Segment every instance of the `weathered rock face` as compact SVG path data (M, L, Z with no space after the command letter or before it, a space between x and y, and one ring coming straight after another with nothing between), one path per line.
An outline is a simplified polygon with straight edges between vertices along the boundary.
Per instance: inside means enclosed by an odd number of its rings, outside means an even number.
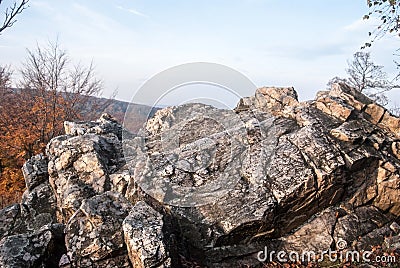
M224 265L227 256L247 259L247 264L251 263L248 257L256 247L249 246L265 241L278 248L291 248L302 249L307 242L306 234L314 233L312 239L322 240L319 245L327 249L346 236L350 245L359 238L392 222L398 217L399 191L399 162L396 155L399 130L395 123L387 124L381 122L387 116L387 122L397 122L398 119L363 95L343 85L334 85L331 91L319 93L315 101L303 103L298 102L296 92L291 88L259 88L254 97L242 99L236 109L236 117L225 111L218 112L222 119L214 114L213 108L202 105L189 105L165 109L157 113L145 126L144 139L138 142L132 173L132 180L148 188L152 196L161 202L172 204L171 213L177 221L180 236L183 242L181 246L190 256L209 266ZM185 208L185 200L193 196L181 194L173 188L177 185L188 191L197 190L203 185L197 181L207 182L215 180L221 172L234 178L239 171L239 178L229 192L204 205ZM210 144L216 144L213 151L209 147L201 151L205 156L189 149L187 143L194 145L205 137L212 140ZM181 197L182 206L175 206L165 189L169 189ZM164 185L155 191L146 181L149 177ZM331 212L315 219L313 223L304 223L327 207ZM377 224L369 223L368 213L381 215ZM342 227L342 221L350 225L349 229L355 232L338 235L346 226ZM201 159L213 159L197 169L193 168ZM301 227L296 235L287 235L290 231ZM372 203L367 213L357 215ZM229 125L224 120L234 122L238 117L240 122ZM226 162L233 163L234 169L227 167ZM338 204L343 204L348 210L339 209ZM191 119L185 121L185 115L191 115ZM323 229L315 227L320 224L324 224ZM365 229L357 230L359 224ZM188 168L181 163L190 163ZM219 133L229 133L225 137ZM170 142L169 137L173 137L174 142ZM224 151L217 145L223 145Z
M59 222L67 222L70 217L78 210L83 200L102 193L111 189L110 175L118 170L124 163L120 141L122 133L121 126L104 114L98 122L84 123L65 122L66 135L55 138L47 145L47 153L49 157L49 163L48 168L50 177L49 180L54 190L57 201L57 214Z
M69 257L73 267L113 267L117 264L121 267L131 267L126 255L126 248L124 244L124 237L122 231L122 222L127 216L132 206L130 203L117 192L105 192L105 193L83 200L79 210L75 212L66 225L66 245Z
M60 224L55 224L53 225L46 225L34 232L7 236L0 241L0 267L8 268L21 267L58 267L58 262L64 250L63 231L63 226Z
M133 267L143 268L148 267L171 267L171 260L168 255L167 247L164 242L164 238L162 230L163 224L162 215L156 211L143 201L138 201L125 219L123 223L123 228L126 244L128 248L129 256Z
M48 164L47 158L41 155L38 155L27 161L23 167L23 173L26 181L27 189L23 194L21 203L10 206L0 211L0 239L6 236L20 234L30 231L34 231L48 224L56 223L56 200L48 180L47 166Z
M46 158L42 155L33 156L30 160L25 163L22 169L25 180L26 186L28 190L32 190L33 189L37 186L47 181L48 181L48 162Z
M105 114L97 122L65 123L66 135L55 138L47 145L47 156L35 156L25 164L23 170L27 186L22 202L0 210L0 263L6 267L149 267L259 267L263 264L257 259L258 253L264 249L302 252L306 250L320 251L345 247L368 251L377 244L388 250L400 250L400 120L360 93L344 85L335 84L330 91L319 92L314 101L299 102L294 88L280 88L268 87L258 89L253 97L242 98L234 111L220 110L203 104L189 104L161 109L143 127L137 136L124 132L121 126Z

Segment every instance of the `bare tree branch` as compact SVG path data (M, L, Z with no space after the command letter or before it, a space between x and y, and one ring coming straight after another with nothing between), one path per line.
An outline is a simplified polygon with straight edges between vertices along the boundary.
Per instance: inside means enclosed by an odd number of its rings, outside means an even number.
M15 0L11 6L6 8L4 20L2 25L0 28L0 33L6 29L7 28L12 27L17 20L16 21L16 16L24 11L28 6L28 4L29 0L22 0L18 5L16 1ZM3 2L4 1L0 0L0 5L3 3Z
M112 103L113 99L107 100L93 97L100 97L102 93L103 82L96 78L94 67L92 63L88 66L77 64L73 65L65 50L61 49L57 41L44 47L37 45L36 50L28 50L28 56L21 71L22 78L21 87L30 92L31 98L37 100L36 107L39 128L41 132L40 141L45 142L56 136L61 135L64 121L77 120L91 120L96 118Z
M10 70L10 66L0 66L0 90L4 91L4 90L8 89L11 85L11 79L12 71Z
M371 39L368 43L367 41L362 48L371 47L372 43L381 38L387 34L396 34L400 36L400 1L396 0L367 0L367 4L370 11L362 18L367 20L373 18L379 19L380 23L373 31L369 32Z
M387 74L383 70L383 66L378 65L373 62L371 58L370 53L364 52L357 52L353 55L353 59L348 61L348 68L345 69L349 77L344 79L342 78L336 77L332 79L328 82L328 86L333 83L340 82L347 84L352 87L359 91L364 93L376 102L384 106L388 104L389 100L385 94L387 92L395 88L399 88L400 86L395 84L396 78L391 81L387 78Z

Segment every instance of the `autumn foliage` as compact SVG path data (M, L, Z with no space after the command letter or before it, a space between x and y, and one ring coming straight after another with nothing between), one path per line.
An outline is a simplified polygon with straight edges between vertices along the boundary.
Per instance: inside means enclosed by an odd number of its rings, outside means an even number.
M19 200L24 190L25 185L21 170L23 163L33 155L44 152L46 144L54 137L63 134L63 122L67 120L90 120L95 118L111 103L107 100L92 98L101 94L101 81L95 78L92 65L85 67L81 65L71 65L70 60L65 51L61 50L58 44L50 44L43 49L38 47L33 51L28 51L28 56L21 71L22 80L18 82L18 87L12 87L12 73L9 67L0 67L0 207Z

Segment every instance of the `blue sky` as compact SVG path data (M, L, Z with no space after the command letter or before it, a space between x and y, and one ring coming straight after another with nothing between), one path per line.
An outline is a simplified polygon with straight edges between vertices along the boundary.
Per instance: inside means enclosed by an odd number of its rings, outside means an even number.
M362 16L368 12L365 0L318 0L296 1L260 0L201 0L196 1L184 0L140 0L135 1L111 0L83 0L79 1L43 0L31 0L29 8L18 18L18 22L0 36L1 64L10 64L17 69L26 56L26 48L33 49L37 43L42 44L57 39L75 61L86 63L93 61L98 75L104 82L106 95L118 88L117 99L130 100L134 92L148 79L167 68L184 63L200 61L213 62L226 65L239 71L247 76L258 86L294 86L298 92L300 99L313 99L316 92L325 88L328 80L335 76L345 76L346 61L368 40L368 31L372 30L375 21L363 21ZM385 66L385 70L392 76L396 71L393 62L393 54L398 47L398 38L386 37L377 42L370 51L375 62Z

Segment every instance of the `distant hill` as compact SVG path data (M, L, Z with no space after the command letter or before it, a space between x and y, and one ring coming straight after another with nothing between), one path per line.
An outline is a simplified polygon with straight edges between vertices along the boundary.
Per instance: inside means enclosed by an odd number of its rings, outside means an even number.
M157 107L153 108L149 106L140 104L130 104L129 102L113 99L101 97L89 96L85 96L86 100L84 106L82 109L83 113L87 112L91 114L93 110L99 109L98 114L107 113L111 115L119 121L122 125L124 122L124 118L128 107L130 107L131 113L129 114L137 120L137 122L127 122L129 130L135 132L140 129L142 125L148 117L152 117L157 110L162 109ZM20 93L25 90L29 90L31 95L33 89L12 88L11 91L15 93ZM85 120L93 120L97 118L85 118ZM71 94L70 96L75 93L62 93L65 94ZM1 105L1 99L0 102Z
M91 105L91 99L93 98L93 101L102 102L106 103L111 102L104 110L104 112L108 113L117 119L120 123L125 125L130 131L137 132L141 128L143 123L145 122L147 118L153 116L157 110L162 109L157 107L151 107L146 105L130 103L125 101L117 100L114 99L112 100L105 98L101 98L92 97L87 104L89 109ZM130 115L138 120L131 120L124 122L124 116L129 106L130 111ZM135 121L137 122L131 122Z

